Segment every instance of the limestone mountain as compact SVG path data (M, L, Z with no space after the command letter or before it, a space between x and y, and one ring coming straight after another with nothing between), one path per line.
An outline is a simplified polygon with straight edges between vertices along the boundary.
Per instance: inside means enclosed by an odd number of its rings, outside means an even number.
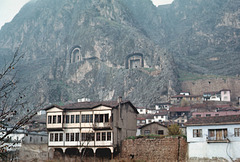
M11 23L6 24L0 31L0 58L9 58L19 45L20 47L20 53L24 53L24 57L19 66L18 76L20 79L19 88L27 87L28 94L32 94L29 98L30 103L34 103L38 100L46 104L53 103L61 104L67 102L76 102L77 99L86 97L92 100L111 100L121 96L125 99L130 99L136 106L145 106L163 100L167 100L168 96L175 93L178 88L178 84L176 68L172 57L168 52L159 46L150 39L139 25L141 22L135 16L128 4L128 1L116 0L38 0L33 0L24 6ZM149 9L154 8L151 2L144 0L145 5L149 6ZM133 0L135 4L138 9L137 0Z
M78 98L88 97L92 100L108 100L115 99L119 96L131 100L136 106L144 106L168 99L169 95L179 92L178 69L201 74L234 75L239 74L239 48L240 28L239 23L240 9L240 2L236 0L176 0L170 5L155 7L150 0L32 0L26 4L11 22L2 27L0 34L0 65L4 65L4 59L9 59L19 45L20 52L25 54L19 68L18 76L21 80L20 87L28 87L28 91L35 94L28 99L33 103L37 101L38 96L43 103L55 103L76 102Z
M164 6L160 6L153 12L147 12L146 17L155 17L153 21L150 19L154 24L155 28L150 28L146 25L151 23L142 21L142 25L149 37L162 47L166 48L169 52L173 54L175 62L179 68L186 71L199 73L201 74L234 75L239 74L239 70L240 66L239 62L240 58L239 52L240 52L239 44L240 40L240 1L236 0L176 0L170 5Z

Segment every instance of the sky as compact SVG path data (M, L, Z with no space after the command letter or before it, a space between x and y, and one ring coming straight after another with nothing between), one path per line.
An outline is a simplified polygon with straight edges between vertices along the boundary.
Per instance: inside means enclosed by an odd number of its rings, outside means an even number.
M0 0L0 29L6 22L10 22L19 11L24 4L30 1L31 0ZM157 6L160 5L168 4L172 3L173 0L152 0L153 4Z

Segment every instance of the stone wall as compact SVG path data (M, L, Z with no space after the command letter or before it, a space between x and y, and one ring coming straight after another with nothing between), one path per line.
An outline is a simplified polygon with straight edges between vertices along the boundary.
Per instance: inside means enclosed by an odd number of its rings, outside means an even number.
M214 79L204 79L193 81L186 81L182 82L182 91L190 92L191 94L196 95L202 95L204 91L205 92L215 91L219 91L223 89L230 89L231 91L231 98L232 100L236 100L237 97L240 96L240 90L239 92L240 84L240 78L226 78L228 79L220 78L216 78Z
M185 138L181 137L167 137L162 139L158 138L152 139L147 138L131 139L124 140L122 143L121 156L121 158L133 159L137 160L156 161L182 161L182 162L186 161L187 157L187 143Z
M20 162L31 161L46 161L48 158L48 148L47 144L23 144L20 150L19 151L19 160Z

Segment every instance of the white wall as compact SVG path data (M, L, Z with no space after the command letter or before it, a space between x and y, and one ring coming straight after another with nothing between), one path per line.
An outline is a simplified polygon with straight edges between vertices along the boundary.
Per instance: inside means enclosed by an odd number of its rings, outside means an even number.
M214 157L219 157L227 159L228 161L232 161L231 160L228 155L229 154L234 160L238 158L240 158L240 148L239 150L240 144L240 137L234 137L234 128L240 128L240 123L239 125L235 124L237 125L222 125L202 126L188 126L187 129L187 138L188 146L189 158L197 157L198 158L207 158L211 159ZM223 143L225 142L219 143L207 143L208 129L226 129L227 128L228 134L227 138L231 141L228 143ZM202 129L202 137L197 137L193 138L193 129Z

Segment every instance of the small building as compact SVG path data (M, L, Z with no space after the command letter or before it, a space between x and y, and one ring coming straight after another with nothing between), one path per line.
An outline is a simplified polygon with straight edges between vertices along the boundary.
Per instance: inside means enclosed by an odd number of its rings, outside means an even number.
M4 148L4 146L8 146L6 147L6 151L15 151L19 150L22 146L22 142L27 132L27 131L22 128L20 128L16 130L13 130L13 132L9 134L3 139L3 143L1 143L1 148L5 149ZM7 132L12 130L14 128L12 127L7 127L4 129L0 129L0 137L3 137Z
M180 92L180 95L185 95L186 96L190 95L190 92Z
M137 117L137 126L141 126L146 124L146 118L144 117Z
M219 91L216 91L212 92L204 92L203 97L205 102L206 101L221 101L221 93Z
M143 135L155 134L162 135L167 135L168 133L168 131L167 126L160 124L162 123L157 122L153 122L148 124L147 124L140 127L139 128L142 136Z
M137 107L137 110L139 114L147 114L147 109L143 107Z
M161 110L161 111L155 114L154 115L153 117L155 122L159 122L168 121L168 111L166 110Z
M155 108L147 108L147 114L155 114L157 111Z
M169 109L171 105L171 103L170 102L167 102L163 103L156 103L155 105L155 109L158 110L169 110Z
M170 103L174 105L175 104L180 104L181 100L183 99L184 95L174 95L176 96L171 96L170 101Z
M221 90L220 91L221 97L221 101L225 101L230 102L231 100L231 90L227 89L223 89Z
M228 161L233 161L240 158L240 148L239 150L240 142L240 115L234 115L232 116L216 116L212 117L192 118L188 120L185 124L187 131L187 137L188 147L189 159L194 158L199 160L203 159L207 160L208 159L210 160L214 158L222 158Z
M177 118L183 116L187 116L188 118L191 114L190 115L191 107L171 107L169 111L170 113L170 118Z
M146 124L148 124L155 121L154 118L154 114L150 114L146 116Z
M189 103L193 104L194 103L202 103L203 102L203 98L202 95L187 95L183 96L182 100L183 99Z
M177 118L174 120L172 120L176 123L181 124L186 123L188 119L186 115L182 116L181 116Z
M24 138L23 139L23 143L26 144L47 144L48 142L48 136L47 132L43 131L45 132L28 132Z

